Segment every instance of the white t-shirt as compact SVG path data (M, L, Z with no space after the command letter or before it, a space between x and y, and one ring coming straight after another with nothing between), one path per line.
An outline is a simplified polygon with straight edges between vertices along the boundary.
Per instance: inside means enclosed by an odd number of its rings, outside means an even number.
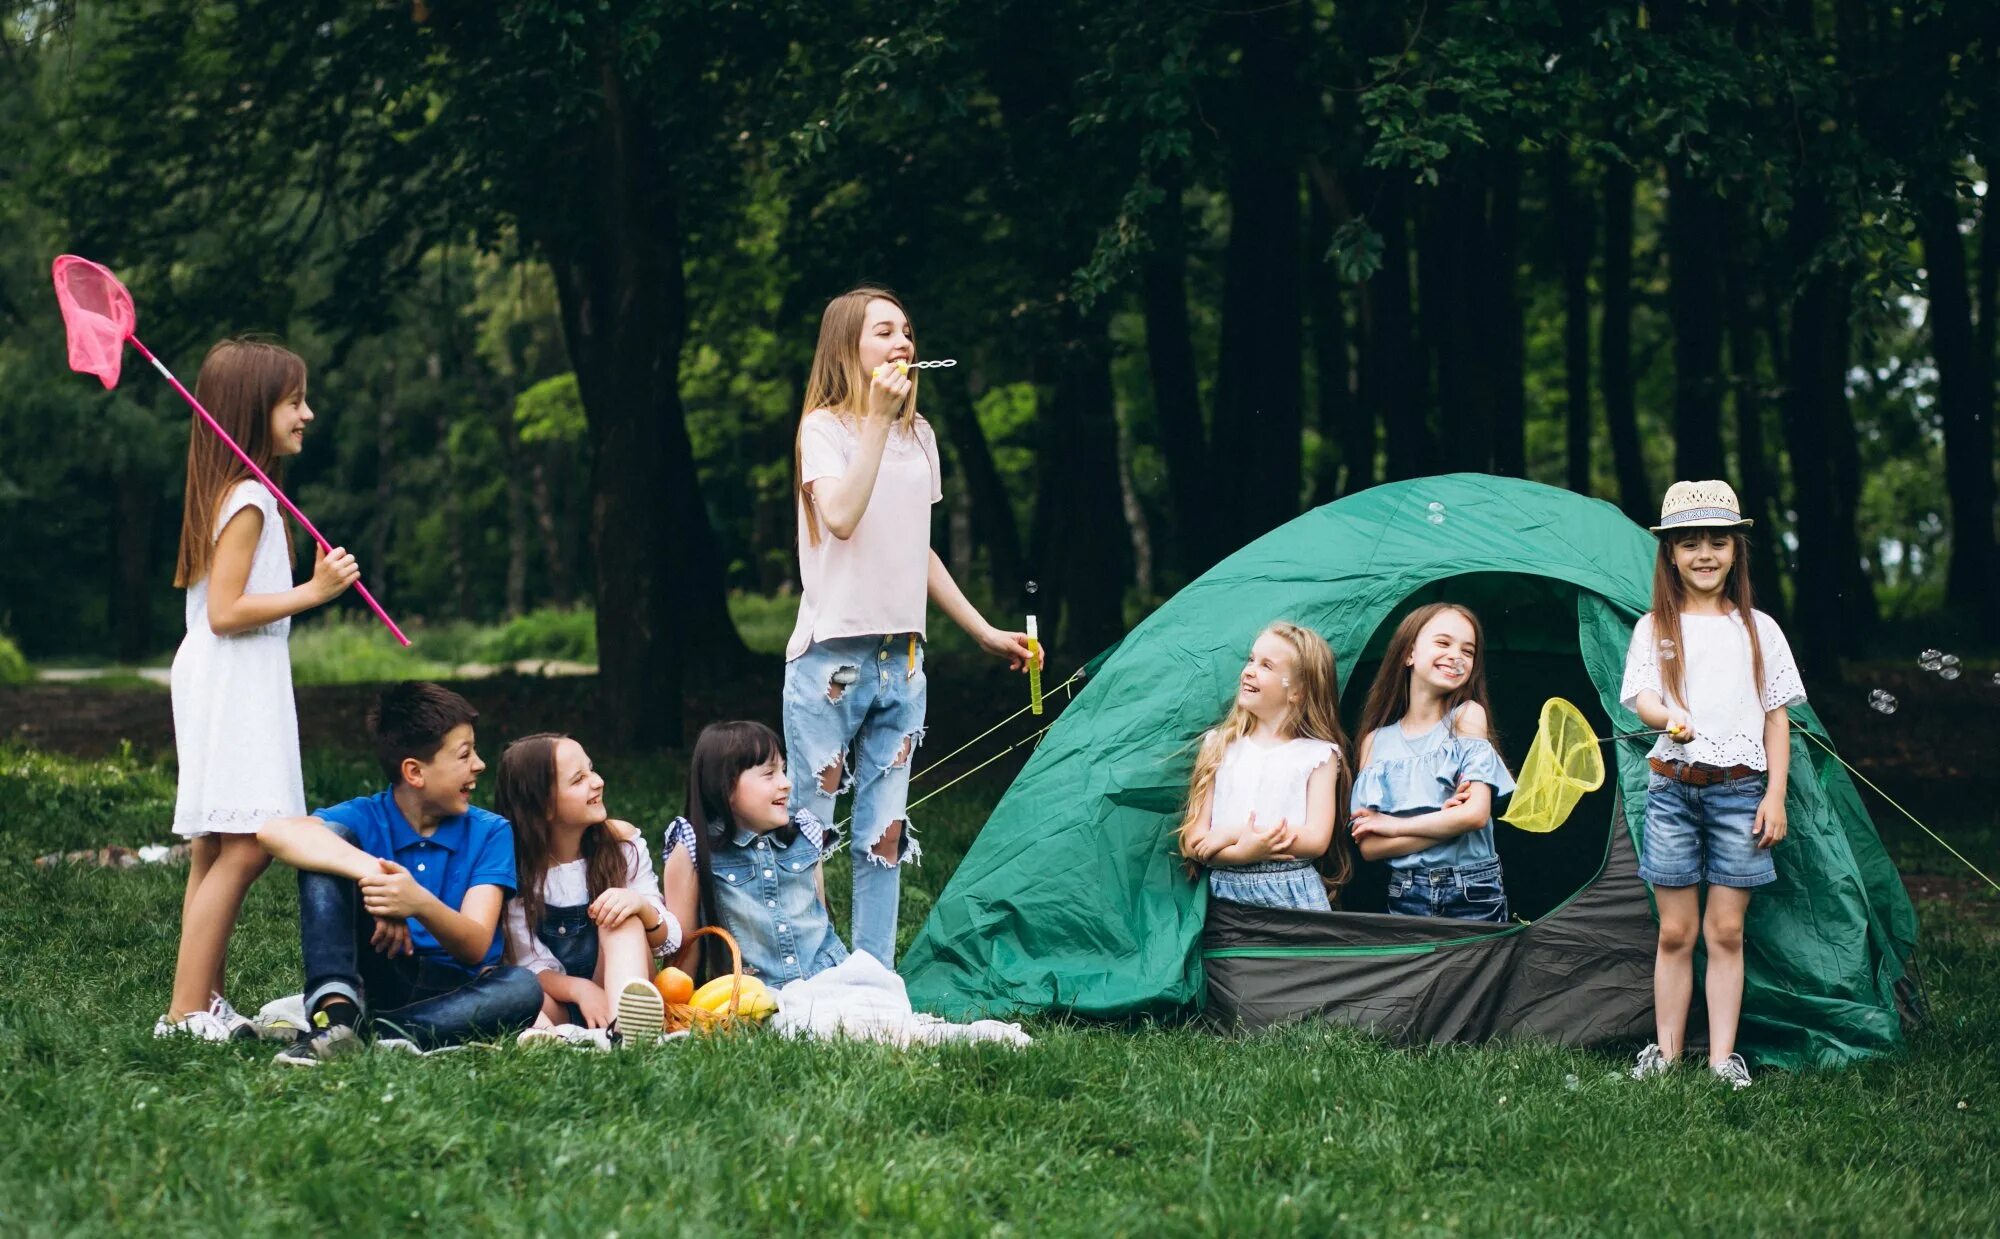
M1671 702L1662 686L1661 665L1663 658L1650 611L1638 621L1629 646L1619 700L1626 709L1634 709L1639 694L1650 689L1668 704L1686 708L1696 733L1694 741L1681 745L1662 734L1649 754L1653 757L1725 767L1740 765L1763 771L1768 767L1763 740L1766 713L1807 700L1797 667L1782 629L1766 614L1757 610L1754 614L1762 653L1765 682L1760 696L1754 683L1748 630L1738 615L1681 614L1682 642L1673 654L1682 664L1687 701Z
M683 932L678 922L667 910L648 850L642 840L627 840L619 842L628 862L622 886L639 892L667 924L666 938L652 950L656 958L664 959L680 949ZM562 964L528 927L522 902L518 897L508 899L504 928L508 960L533 972L562 971ZM590 903L586 860L582 859L548 867L541 888L544 907L571 907Z
M1302 736L1273 745L1263 745L1241 736L1226 749L1215 778L1210 825L1233 831L1245 825L1253 811L1260 829L1271 829L1283 821L1298 829L1304 825L1307 811L1307 788L1311 774L1334 757L1338 747L1327 741Z
M819 544L812 545L802 504L799 514L798 547L802 586L798 618L786 651L787 661L798 658L816 641L855 636L874 636L925 632L930 543L929 506L941 499L941 470L934 431L918 416L912 431L890 429L870 501L850 537L836 538L821 517ZM804 417L800 432L800 486L844 475L861 447L855 418L817 409Z

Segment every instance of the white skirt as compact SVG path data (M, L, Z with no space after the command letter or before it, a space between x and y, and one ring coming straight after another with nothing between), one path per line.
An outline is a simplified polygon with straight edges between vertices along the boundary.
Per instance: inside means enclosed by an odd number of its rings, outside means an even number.
M304 816L305 810L297 721L289 661L288 633L264 631L222 638L206 631L190 631L181 644L171 669L171 690L178 765L178 788L173 833L190 838L213 833L249 834L273 818Z

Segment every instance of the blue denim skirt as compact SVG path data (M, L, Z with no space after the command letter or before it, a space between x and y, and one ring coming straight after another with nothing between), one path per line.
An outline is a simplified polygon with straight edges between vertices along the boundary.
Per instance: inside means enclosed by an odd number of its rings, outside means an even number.
M1325 912L1332 910L1323 884L1317 872L1309 863L1293 861L1275 861L1209 869L1208 880L1211 897L1254 906Z

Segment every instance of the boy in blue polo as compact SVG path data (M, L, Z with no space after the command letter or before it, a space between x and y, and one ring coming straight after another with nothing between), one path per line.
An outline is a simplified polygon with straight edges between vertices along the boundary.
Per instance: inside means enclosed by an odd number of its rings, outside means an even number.
M277 1057L280 1064L307 1066L361 1048L363 1026L428 1051L476 1037L514 1033L532 1024L542 1005L542 991L532 972L502 964L501 914L517 878L512 833L505 819L469 804L484 764L476 752L473 724L478 714L462 696L433 683L406 683L387 688L369 719L378 758L390 784L384 791L317 811L312 817L274 820L260 829L258 838L270 855L299 869L301 929L310 1033Z

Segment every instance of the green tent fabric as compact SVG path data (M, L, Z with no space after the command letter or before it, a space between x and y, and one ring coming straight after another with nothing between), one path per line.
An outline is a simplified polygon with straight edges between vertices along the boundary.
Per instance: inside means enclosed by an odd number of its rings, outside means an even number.
M1453 474L1378 487L1312 511L1246 546L1178 593L1103 658L989 818L902 963L912 998L920 1008L955 1017L1058 1011L1099 1018L1192 1014L1205 1004L1251 1026L1288 1015L1350 1019L1404 1038L1471 1040L1528 1030L1586 1044L1632 1036L1650 953L1651 915L1631 868L1644 806L1644 743L1617 744L1617 786L1586 800L1562 831L1533 837L1500 826L1510 897L1536 924L1441 936L1436 926L1359 911L1308 921L1213 917L1202 885L1189 880L1171 844L1198 738L1223 714L1250 640L1270 620L1286 617L1325 634L1339 659L1345 712L1351 722L1392 622L1416 603L1446 596L1473 606L1485 623L1496 718L1523 750L1542 697L1570 694L1599 727L1638 728L1616 701L1630 625L1649 606L1653 538L1610 505L1529 481ZM1846 774L1816 743L1795 736L1788 805L1792 835L1779 849L1780 880L1752 902L1742 1044L1759 1062L1781 1066L1837 1062L1899 1046L1916 925L1910 903ZM1617 970L1597 968L1617 1015L1566 1024L1523 996L1547 969L1589 964L1593 953L1621 956ZM1377 1020L1357 1017L1369 987L1383 987ZM1825 738L1816 715L1802 707L1794 723ZM1437 1007L1477 1008L1465 1019L1437 1019Z

